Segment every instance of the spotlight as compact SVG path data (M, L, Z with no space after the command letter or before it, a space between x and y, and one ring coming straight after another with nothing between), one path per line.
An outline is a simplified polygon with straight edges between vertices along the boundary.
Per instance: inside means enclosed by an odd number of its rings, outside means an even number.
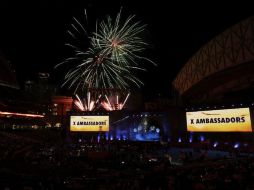
M214 148L218 146L219 143L218 142L214 142L213 146Z
M105 135L106 135L106 140L110 139L109 138L109 135L107 131Z
M235 143L234 147L235 149L239 148L240 144L241 143Z

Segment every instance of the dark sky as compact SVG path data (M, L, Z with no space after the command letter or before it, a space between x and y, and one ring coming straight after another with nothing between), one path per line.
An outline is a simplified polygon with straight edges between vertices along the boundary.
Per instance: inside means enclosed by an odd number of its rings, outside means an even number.
M35 72L50 72L53 82L60 84L64 74L59 70L54 70L54 66L65 58L68 53L64 45L67 39L66 32L72 21L72 17L80 18L83 13L84 9L88 9L88 17L93 18L102 18L107 14L115 16L122 5L124 15L136 14L136 19L147 25L148 37L153 47L149 51L149 58L158 63L158 67L148 67L148 72L144 73L139 77L144 80L145 84L143 88L144 92L154 95L159 93L169 95L171 83L181 68L196 51L211 39L229 27L254 14L254 9L252 5L239 1L238 3L224 4L220 1L205 1L202 3L185 3L180 1L174 2L163 0L150 0L145 3L141 3L141 1L128 1L120 0L116 1L104 0L72 0L68 1L54 0L16 1L0 1L0 50L9 58L17 72L19 80L22 84L22 80L33 78Z

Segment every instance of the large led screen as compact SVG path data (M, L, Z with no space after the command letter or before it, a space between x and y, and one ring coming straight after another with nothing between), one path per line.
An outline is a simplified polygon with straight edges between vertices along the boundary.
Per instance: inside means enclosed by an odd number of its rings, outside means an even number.
M235 108L237 109L232 109L212 110L202 111L186 112L187 125L187 129L188 131L199 132L250 132L252 131L250 114L249 108Z
M149 142L159 141L162 139L168 139L169 133L169 124L166 115L158 115L147 113L140 113L134 115L128 116L130 115L125 115L121 116L118 120L118 122L112 122L112 126L110 130L112 136L117 138L118 139L127 139L131 141L151 141Z
M70 131L81 132L96 132L105 131L109 131L109 116L71 116L70 119Z

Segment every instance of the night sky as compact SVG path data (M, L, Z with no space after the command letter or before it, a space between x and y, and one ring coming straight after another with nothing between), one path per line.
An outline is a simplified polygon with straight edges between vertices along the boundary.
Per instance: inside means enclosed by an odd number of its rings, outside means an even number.
M69 50L63 45L67 40L66 32L72 22L72 17L80 18L86 8L88 12L88 19L94 20L96 18L100 19L107 15L115 16L122 6L124 15L136 14L136 19L147 25L147 38L151 44L151 48L146 52L149 57L158 64L158 67L148 66L148 71L139 76L144 81L145 85L141 90L150 96L156 96L159 94L166 96L170 95L170 91L171 83L181 68L196 51L214 37L222 32L229 27L254 14L254 7L241 1L237 3L229 5L213 1L204 1L203 4L187 4L180 1L173 3L169 1L149 0L145 4L138 1L126 1L120 0L116 1L88 0L72 0L68 1L54 0L37 0L28 2L20 1L0 1L0 21L1 25L0 38L0 49L8 58L11 62L17 73L19 82L22 84L24 80L33 79L36 72L49 72L51 75L51 82L59 85L64 75L63 70L55 70L54 66L65 58Z

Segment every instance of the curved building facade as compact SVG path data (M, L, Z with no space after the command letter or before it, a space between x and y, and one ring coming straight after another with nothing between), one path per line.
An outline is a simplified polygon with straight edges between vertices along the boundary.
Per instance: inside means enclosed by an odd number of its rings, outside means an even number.
M228 29L213 39L204 46L195 54L194 54L181 70L173 82L173 86L180 94L184 101L191 102L199 102L211 100L215 101L218 100L224 100L229 99L234 96L240 97L244 97L247 91L253 93L254 81L254 16L243 21Z

